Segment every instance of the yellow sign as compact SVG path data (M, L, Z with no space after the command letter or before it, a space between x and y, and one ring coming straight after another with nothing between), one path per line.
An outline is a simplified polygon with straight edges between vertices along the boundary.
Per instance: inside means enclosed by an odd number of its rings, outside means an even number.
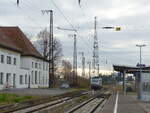
M115 27L116 32L117 31L120 31L121 29L121 27Z

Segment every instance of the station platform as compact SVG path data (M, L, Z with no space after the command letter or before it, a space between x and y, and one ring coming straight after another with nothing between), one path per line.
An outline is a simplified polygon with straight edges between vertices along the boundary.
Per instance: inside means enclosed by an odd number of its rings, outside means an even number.
M111 96L105 105L103 109L102 113L150 113L144 110L146 109L142 109L144 108L140 106L139 101L138 101L134 98L133 97L133 96L129 94L125 95L118 92L118 93Z

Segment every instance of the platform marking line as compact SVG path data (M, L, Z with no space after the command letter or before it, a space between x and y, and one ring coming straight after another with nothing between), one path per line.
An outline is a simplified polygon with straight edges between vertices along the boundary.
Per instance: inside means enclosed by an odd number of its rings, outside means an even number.
M115 102L114 113L117 113L118 105L118 96L119 92L117 91L116 101Z

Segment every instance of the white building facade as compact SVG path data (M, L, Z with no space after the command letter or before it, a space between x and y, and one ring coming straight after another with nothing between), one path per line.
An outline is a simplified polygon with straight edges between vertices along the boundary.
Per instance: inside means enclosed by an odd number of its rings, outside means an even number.
M49 68L48 61L43 58L35 49L29 40L26 37L22 40L24 44L25 45L21 44L19 46L19 42L15 42L14 40L10 43L11 38L15 37L15 30L16 31L20 33L22 33L18 27L5 28L6 31L8 29L9 32L11 32L11 30L14 34L12 37L10 36L9 40L3 40L5 33L5 31L4 32L2 26L0 29L0 42L6 42L4 43L0 43L0 90L6 89L9 88L44 88L48 87L49 83L49 71L48 66ZM4 34L2 35L1 36L1 31ZM21 35L19 40L20 40L22 36ZM5 36L6 37L8 38L8 35ZM30 46L31 48L31 49L29 48ZM18 34L17 37L19 36ZM8 41L8 46L7 44ZM13 48L16 47L15 49Z

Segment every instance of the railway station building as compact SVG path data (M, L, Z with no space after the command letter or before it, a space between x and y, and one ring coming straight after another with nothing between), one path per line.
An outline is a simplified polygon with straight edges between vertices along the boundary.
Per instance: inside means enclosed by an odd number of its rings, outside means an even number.
M124 65L113 65L114 70L120 72L123 76L123 89L124 93L126 89L126 84L125 80L126 74L133 74L135 78L135 89L137 93L137 98L141 100L141 101L145 101L150 102L150 67L144 67L146 66L139 68L141 67L122 66Z
M36 49L25 35L19 28L20 27L0 27L0 90L2 90L8 88L31 88L48 87L49 72L48 69L48 62Z

